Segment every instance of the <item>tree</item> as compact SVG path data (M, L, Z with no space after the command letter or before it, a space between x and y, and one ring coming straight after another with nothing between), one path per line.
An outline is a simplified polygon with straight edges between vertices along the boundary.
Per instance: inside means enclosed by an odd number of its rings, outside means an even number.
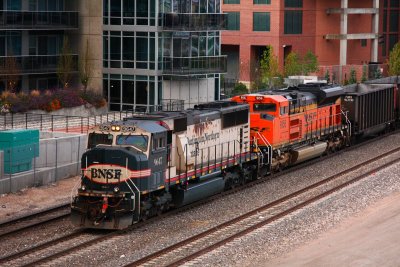
M357 77L356 70L353 68L351 68L350 73L350 77L348 81L348 84L353 84L357 83Z
M69 43L68 37L65 36L63 40L63 45L59 59L57 69L57 75L61 83L63 88L69 88L72 77L72 72L74 69L74 61Z
M302 71L301 70L302 67L298 56L295 52L290 52L286 58L285 61L285 76L289 76L300 75Z
M232 95L237 95L244 94L248 93L248 90L245 84L241 83L237 83L232 91Z
M332 83L335 84L336 82L336 74L333 70L332 75Z
M261 78L262 82L268 84L269 88L274 87L277 85L277 81L278 81L277 77L281 76L279 70L279 65L277 56L274 54L273 47L271 46L267 46L265 50L264 50L261 58L260 63Z
M318 57L313 53L309 50L305 55L303 59L302 66L303 73L304 75L308 75L310 73L314 73L318 71L319 69Z
M398 43L396 43L391 52L390 51L388 66L389 64L389 74L392 76L396 76L400 75L400 44ZM375 75L376 77L376 74Z
M367 66L365 63L362 68L362 73L361 82L363 82L363 83L368 80L367 71Z
M81 58L80 67L80 80L84 88L85 93L89 83L92 73L92 67L89 61L89 39L88 41L87 39L85 52L82 59Z
M1 79L4 83L5 87L5 90L10 92L14 92L20 79L21 71L20 66L17 60L12 51L10 51L6 57L1 61L0 66L0 73Z
M327 69L325 73L325 78L328 84L330 83L330 73L328 69Z

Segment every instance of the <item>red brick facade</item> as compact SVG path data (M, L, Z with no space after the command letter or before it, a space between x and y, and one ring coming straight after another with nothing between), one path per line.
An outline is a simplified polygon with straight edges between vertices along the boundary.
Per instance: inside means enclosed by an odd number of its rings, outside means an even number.
M224 53L224 46L229 45L230 50L234 44L239 54L239 68L238 79L242 81L250 81L252 68L256 65L257 57L254 46L264 47L268 45L272 46L276 55L278 56L280 67L283 68L284 58L290 51L294 51L302 56L309 50L316 54L320 65L322 66L339 65L340 55L340 40L327 40L323 37L327 34L340 34L340 14L327 14L327 8L341 8L341 0L303 0L302 8L285 8L285 0L270 0L271 4L253 4L253 0L240 0L240 4L222 4L222 12L240 12L240 30L236 31L222 31L222 53ZM362 41L360 40L348 40L347 57L347 65L361 65L371 61L371 40ZM368 14L356 14L348 16L348 33L371 33L372 15ZM302 19L302 34L284 34L284 14L285 10L302 10L303 14ZM253 31L253 12L270 12L270 31L266 32L257 32ZM349 8L372 8L372 1L349 0ZM382 32L383 10L384 1L380 0L380 33ZM388 56L382 56L382 48L383 44L379 44L378 60L384 63Z

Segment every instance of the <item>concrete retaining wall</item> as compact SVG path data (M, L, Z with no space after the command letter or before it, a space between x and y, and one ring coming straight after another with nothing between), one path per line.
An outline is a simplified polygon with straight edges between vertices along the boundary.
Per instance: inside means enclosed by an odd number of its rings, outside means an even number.
M4 152L2 151L0 151L0 178L4 176Z
M41 132L40 136L39 153L39 157L32 160L32 170L24 172L12 174L2 174L0 171L0 194L15 192L24 188L49 184L68 177L80 175L81 170L80 165L80 159L86 148L87 136L82 134L76 135L53 132ZM3 167L3 158L0 159L1 164L0 166ZM0 157L3 157L1 152Z

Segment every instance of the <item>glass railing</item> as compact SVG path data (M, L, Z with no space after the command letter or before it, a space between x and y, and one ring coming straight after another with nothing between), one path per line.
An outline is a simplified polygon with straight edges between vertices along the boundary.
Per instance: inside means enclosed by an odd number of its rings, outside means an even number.
M0 75L8 75L31 74L56 73L60 56L58 55L51 55L47 56L43 55L37 56L18 56L8 57L4 56L0 57ZM78 72L78 55L74 54L70 54L73 63L72 72Z
M227 19L226 14L216 13L211 14L173 13L166 13L162 15L162 24L164 31L177 31L175 30L184 31L189 31L212 30L224 30L226 27Z
M227 56L207 56L205 57L164 57L163 62L163 74L170 75L187 75L202 74L221 73L225 73L227 69Z
M23 29L27 30L32 29L78 29L78 12L60 11L53 11L49 12L43 11L10 11L0 10L0 30L10 30Z

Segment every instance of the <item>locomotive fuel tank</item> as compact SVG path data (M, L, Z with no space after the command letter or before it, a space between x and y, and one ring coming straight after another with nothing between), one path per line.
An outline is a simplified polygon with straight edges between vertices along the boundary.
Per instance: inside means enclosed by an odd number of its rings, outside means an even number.
M303 147L297 148L292 151L291 152L292 157L291 158L291 164L296 164L317 157L321 155L326 151L327 147L327 143L325 142L316 142L315 144Z

